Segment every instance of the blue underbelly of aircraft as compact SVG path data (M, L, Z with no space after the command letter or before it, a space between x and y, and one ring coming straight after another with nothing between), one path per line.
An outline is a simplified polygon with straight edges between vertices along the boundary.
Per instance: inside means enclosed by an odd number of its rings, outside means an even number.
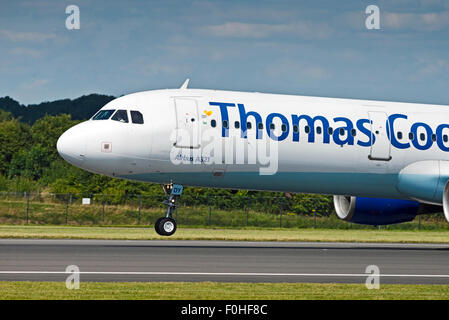
M118 177L130 180L158 183L168 183L172 182L189 186L215 187L221 188L274 191L339 195L353 195L365 197L407 199L406 197L397 190L398 174L350 173L330 173L278 172L273 175L261 175L257 172L226 172L219 176L215 176L210 172L198 172L194 173L182 172L174 172L172 173L152 173L125 175Z

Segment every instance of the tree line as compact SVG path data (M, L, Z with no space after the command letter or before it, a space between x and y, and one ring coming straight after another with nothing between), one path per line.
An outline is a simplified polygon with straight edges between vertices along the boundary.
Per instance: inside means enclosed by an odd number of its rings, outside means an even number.
M115 98L114 96L95 94L90 94L77 98L73 100L69 99L65 99L48 102L43 102L39 104L22 105L15 100L7 96L0 99L0 107L3 111L10 112L13 117L31 125L39 119L47 115L51 115L70 114L73 120L83 120L88 119L104 105Z

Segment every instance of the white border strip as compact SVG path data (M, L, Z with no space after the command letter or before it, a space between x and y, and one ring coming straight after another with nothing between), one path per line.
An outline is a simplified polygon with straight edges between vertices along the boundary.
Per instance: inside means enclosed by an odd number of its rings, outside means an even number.
M372 275L368 273L364 274L336 274L302 273L235 273L225 272L221 273L207 272L124 272L116 271L118 272L96 271L71 272L61 271L0 271L0 275L3 274L68 274L103 275L179 275L202 276L267 276L284 277L282 276L291 277L366 277ZM379 277L388 277L395 278L393 277L410 278L449 278L449 275L441 275L411 274L380 274Z

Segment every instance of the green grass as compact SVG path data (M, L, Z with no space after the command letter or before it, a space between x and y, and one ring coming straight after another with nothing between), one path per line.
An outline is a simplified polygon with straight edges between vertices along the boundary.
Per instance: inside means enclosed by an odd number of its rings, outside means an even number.
M32 226L0 225L0 238L29 238L52 239L106 239L129 240L153 240L157 239L172 240L219 240L242 241L304 241L327 242L365 242L422 243L449 243L449 231L431 231L377 230L351 230L329 229L249 229L188 228L180 227L172 237L164 237L157 235L152 227L93 227L65 226Z
M177 299L186 300L214 299L221 300L257 300L261 299L274 300L323 299L355 299L359 300L366 299L372 300L383 299L389 300L406 299L449 299L449 286L443 285L381 285L379 290L369 290L362 284L324 284L280 283L253 283L181 282L121 282L115 283L81 282L78 290L67 290L64 282L0 282L0 299L4 300L21 299L71 299L114 299L135 300L140 299L163 300Z

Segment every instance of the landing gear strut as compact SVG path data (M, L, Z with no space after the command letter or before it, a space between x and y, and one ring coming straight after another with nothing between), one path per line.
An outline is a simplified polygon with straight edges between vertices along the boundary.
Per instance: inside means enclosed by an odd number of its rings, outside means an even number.
M162 217L156 220L155 225L154 223L155 230L159 235L164 236L170 236L174 234L177 227L175 219L173 219L173 213L177 206L176 201L180 198L183 189L182 185L170 184L166 185L162 185L163 189L168 198L162 202L167 206L167 212L165 217Z

